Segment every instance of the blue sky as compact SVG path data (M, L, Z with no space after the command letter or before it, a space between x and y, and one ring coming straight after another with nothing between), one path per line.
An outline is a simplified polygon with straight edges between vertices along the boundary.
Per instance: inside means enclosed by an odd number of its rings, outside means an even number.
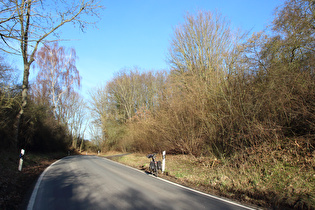
M92 89L109 81L115 73L124 68L131 68L136 66L144 70L155 70L168 69L166 58L174 28L179 24L184 23L184 15L188 12L193 13L199 10L213 11L217 10L230 20L233 27L240 28L245 31L255 32L260 31L273 20L273 12L276 7L284 2L281 0L186 0L103 0L102 5L106 8L102 12L101 19L96 26L98 28L90 27L84 33L69 25L62 29L62 38L72 39L59 44L74 47L79 58L77 62L77 67L82 77L82 94L88 98L88 90Z

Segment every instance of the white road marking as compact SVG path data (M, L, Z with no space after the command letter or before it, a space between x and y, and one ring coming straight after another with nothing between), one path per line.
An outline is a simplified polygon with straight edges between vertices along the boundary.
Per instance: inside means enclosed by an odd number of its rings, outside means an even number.
M61 159L56 161L46 168L40 176L36 183L35 187L33 191L27 207L27 210L33 210L34 205L35 201L39 188L40 185L43 178L45 174L50 168L51 167L55 164L62 160L63 158Z
M165 179L159 178L161 177L151 176L153 177L160 180L176 186L180 187L184 189L189 190L202 195L209 197L226 202L249 210L255 210L260 208L254 208L237 203L220 197L212 195L196 190L179 184L169 181ZM142 173L143 173L147 174L145 172L136 168L130 167L132 166L125 165L121 163L111 160L105 157L108 160L113 162L124 166Z
M151 176L153 177L160 180L165 182L176 186L184 189L189 190L202 195L212 198L228 203L250 210L254 210L259 208L254 208L237 203L223 198L205 193L201 192L191 188L183 186L179 184L163 179L159 177ZM33 191L29 202L27 208L27 210L33 210L34 205L37 194L42 180L45 174L52 166L60 161L65 158L61 158L63 159L58 160L45 169L43 173L42 173L37 181L37 182ZM124 164L106 158L107 161L110 161L121 165L139 172L142 173L147 174L143 171Z

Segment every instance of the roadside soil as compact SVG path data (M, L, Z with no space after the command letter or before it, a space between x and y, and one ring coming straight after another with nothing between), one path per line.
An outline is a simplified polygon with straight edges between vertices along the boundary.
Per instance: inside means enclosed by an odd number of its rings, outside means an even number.
M51 164L66 155L62 154L26 154L24 158L22 171L18 171L19 154L15 154L11 152L3 152L2 150L0 157L1 161L0 162L0 209L7 210L26 209L29 198L32 192L33 187L35 184L40 174Z

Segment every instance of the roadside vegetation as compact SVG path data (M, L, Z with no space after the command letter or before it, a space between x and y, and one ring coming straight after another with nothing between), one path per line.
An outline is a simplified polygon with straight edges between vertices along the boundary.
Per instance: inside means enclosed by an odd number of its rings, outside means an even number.
M104 86L100 87L91 94L94 123L99 132L94 141L103 152L114 150L146 154L165 150L176 163L169 163L168 174L193 186L201 186L207 191L214 190L226 196L256 203L273 208L282 207L309 209L315 208L314 198L315 182L314 172L315 114L315 82L314 73L315 55L314 18L315 5L313 0L289 0L276 9L273 22L263 31L251 34L235 31L226 18L217 12L199 11L185 16L185 21L174 29L168 53L169 71L163 72L144 71L136 68L125 69L115 75L113 79Z
M76 91L76 87L72 78L79 84L78 76L74 78L70 71L65 71L68 66L61 67L49 72L42 69L47 70L47 66L51 66L52 60L56 63L69 63L69 61L61 60L60 54L54 54L54 56L43 56L42 59L47 61L42 63L39 71L36 80L32 82L28 99L28 104L25 108L19 122L18 141L16 145L15 139L16 135L14 127L16 124L16 116L20 110L21 96L22 89L18 81L19 76L16 69L6 62L6 55L0 56L0 140L1 144L0 153L0 209L19 209L26 208L30 191L39 175L43 172L45 168L58 159L67 155L70 150L72 154L82 149L89 148L93 148L86 139L84 141L84 129L83 118L85 114L83 99ZM56 44L41 48L40 53L44 54L51 50L68 51ZM22 148L26 151L24 159L22 172L18 171L19 153ZM54 101L53 98L58 98L58 101ZM55 77L55 81L51 80Z
M304 157L300 156L296 157L297 151L294 146L290 148L291 151L282 150L278 148L274 148L267 146L249 150L242 154L235 155L234 157L219 159L212 157L200 157L196 158L193 156L180 154L176 155L166 155L166 166L164 174L158 174L161 178L208 193L228 198L249 205L253 204L263 208L278 209L314 209L315 205L314 192L314 183L315 179L312 166L315 162L313 157L309 156ZM118 157L113 157L110 159L136 168L142 170L149 171L149 160L144 153L134 153L126 156ZM157 159L162 161L162 155L159 154Z
M167 177L195 188L266 207L279 208L315 209L315 161L315 74L315 5L314 0L288 0L275 11L274 20L264 31L252 33L236 30L224 16L218 12L198 11L193 14L187 13L183 23L174 28L167 56L169 70L157 71L147 71L136 67L123 69L115 75L112 80L92 91L90 105L86 104L79 92L81 78L77 68L75 50L66 48L46 39L48 31L54 32L65 23L65 15L83 28L88 23L78 17L82 12L86 15L97 14L98 5L93 0L74 7L69 4L74 11L64 8L65 14L58 10L61 19L56 20L46 15L43 2L29 0L20 5L1 4L1 36L0 75L0 112L1 170L3 174L0 182L2 209L14 209L13 204L6 199L7 191L24 188L18 182L28 170L41 172L46 165L30 153L59 153L66 154L69 149L96 153L114 151L135 153L118 160L145 170L149 161L144 154L166 150L168 156ZM6 59L9 51L24 58L23 84L19 83L17 71ZM20 148L25 149L29 158L25 163L26 172L19 173L8 165L16 163ZM84 134L87 129L87 106L91 111L90 141L84 140ZM31 25L29 19L34 12L46 18L48 25L42 25L45 21L34 19ZM34 81L28 81L30 67L37 69ZM22 48L14 49L7 43L20 42ZM28 32L29 27L38 29L36 33ZM21 8L23 15L13 16ZM51 28L58 20L61 25Z
M94 23L102 6L93 0L79 2L70 0L66 3L62 1L44 1L30 0L20 1L2 0L0 4L0 120L0 209L20 209L23 204L23 199L40 173L55 160L67 154L69 150L79 150L83 149L85 124L84 125L85 105L78 91L80 87L80 74L76 67L76 57L74 49L69 49L59 45L61 28L64 24L72 23L82 29ZM19 155L22 148L26 151L24 158L23 168L21 172L17 170ZM12 58L21 60L22 69L18 69L9 62ZM34 81L29 78L30 72L35 74ZM24 75L18 74L22 70Z

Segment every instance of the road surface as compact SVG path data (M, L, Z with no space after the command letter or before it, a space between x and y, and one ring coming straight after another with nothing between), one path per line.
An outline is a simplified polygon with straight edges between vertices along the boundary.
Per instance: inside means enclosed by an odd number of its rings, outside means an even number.
M231 210L242 209L250 209L250 208L203 194L169 183L140 171L122 165L104 158L93 156L69 156L56 162L48 168L44 172L39 179L35 187L28 205L28 210L68 209L73 209L77 210L82 209L176 209L187 209L191 210L204 209L227 209Z

